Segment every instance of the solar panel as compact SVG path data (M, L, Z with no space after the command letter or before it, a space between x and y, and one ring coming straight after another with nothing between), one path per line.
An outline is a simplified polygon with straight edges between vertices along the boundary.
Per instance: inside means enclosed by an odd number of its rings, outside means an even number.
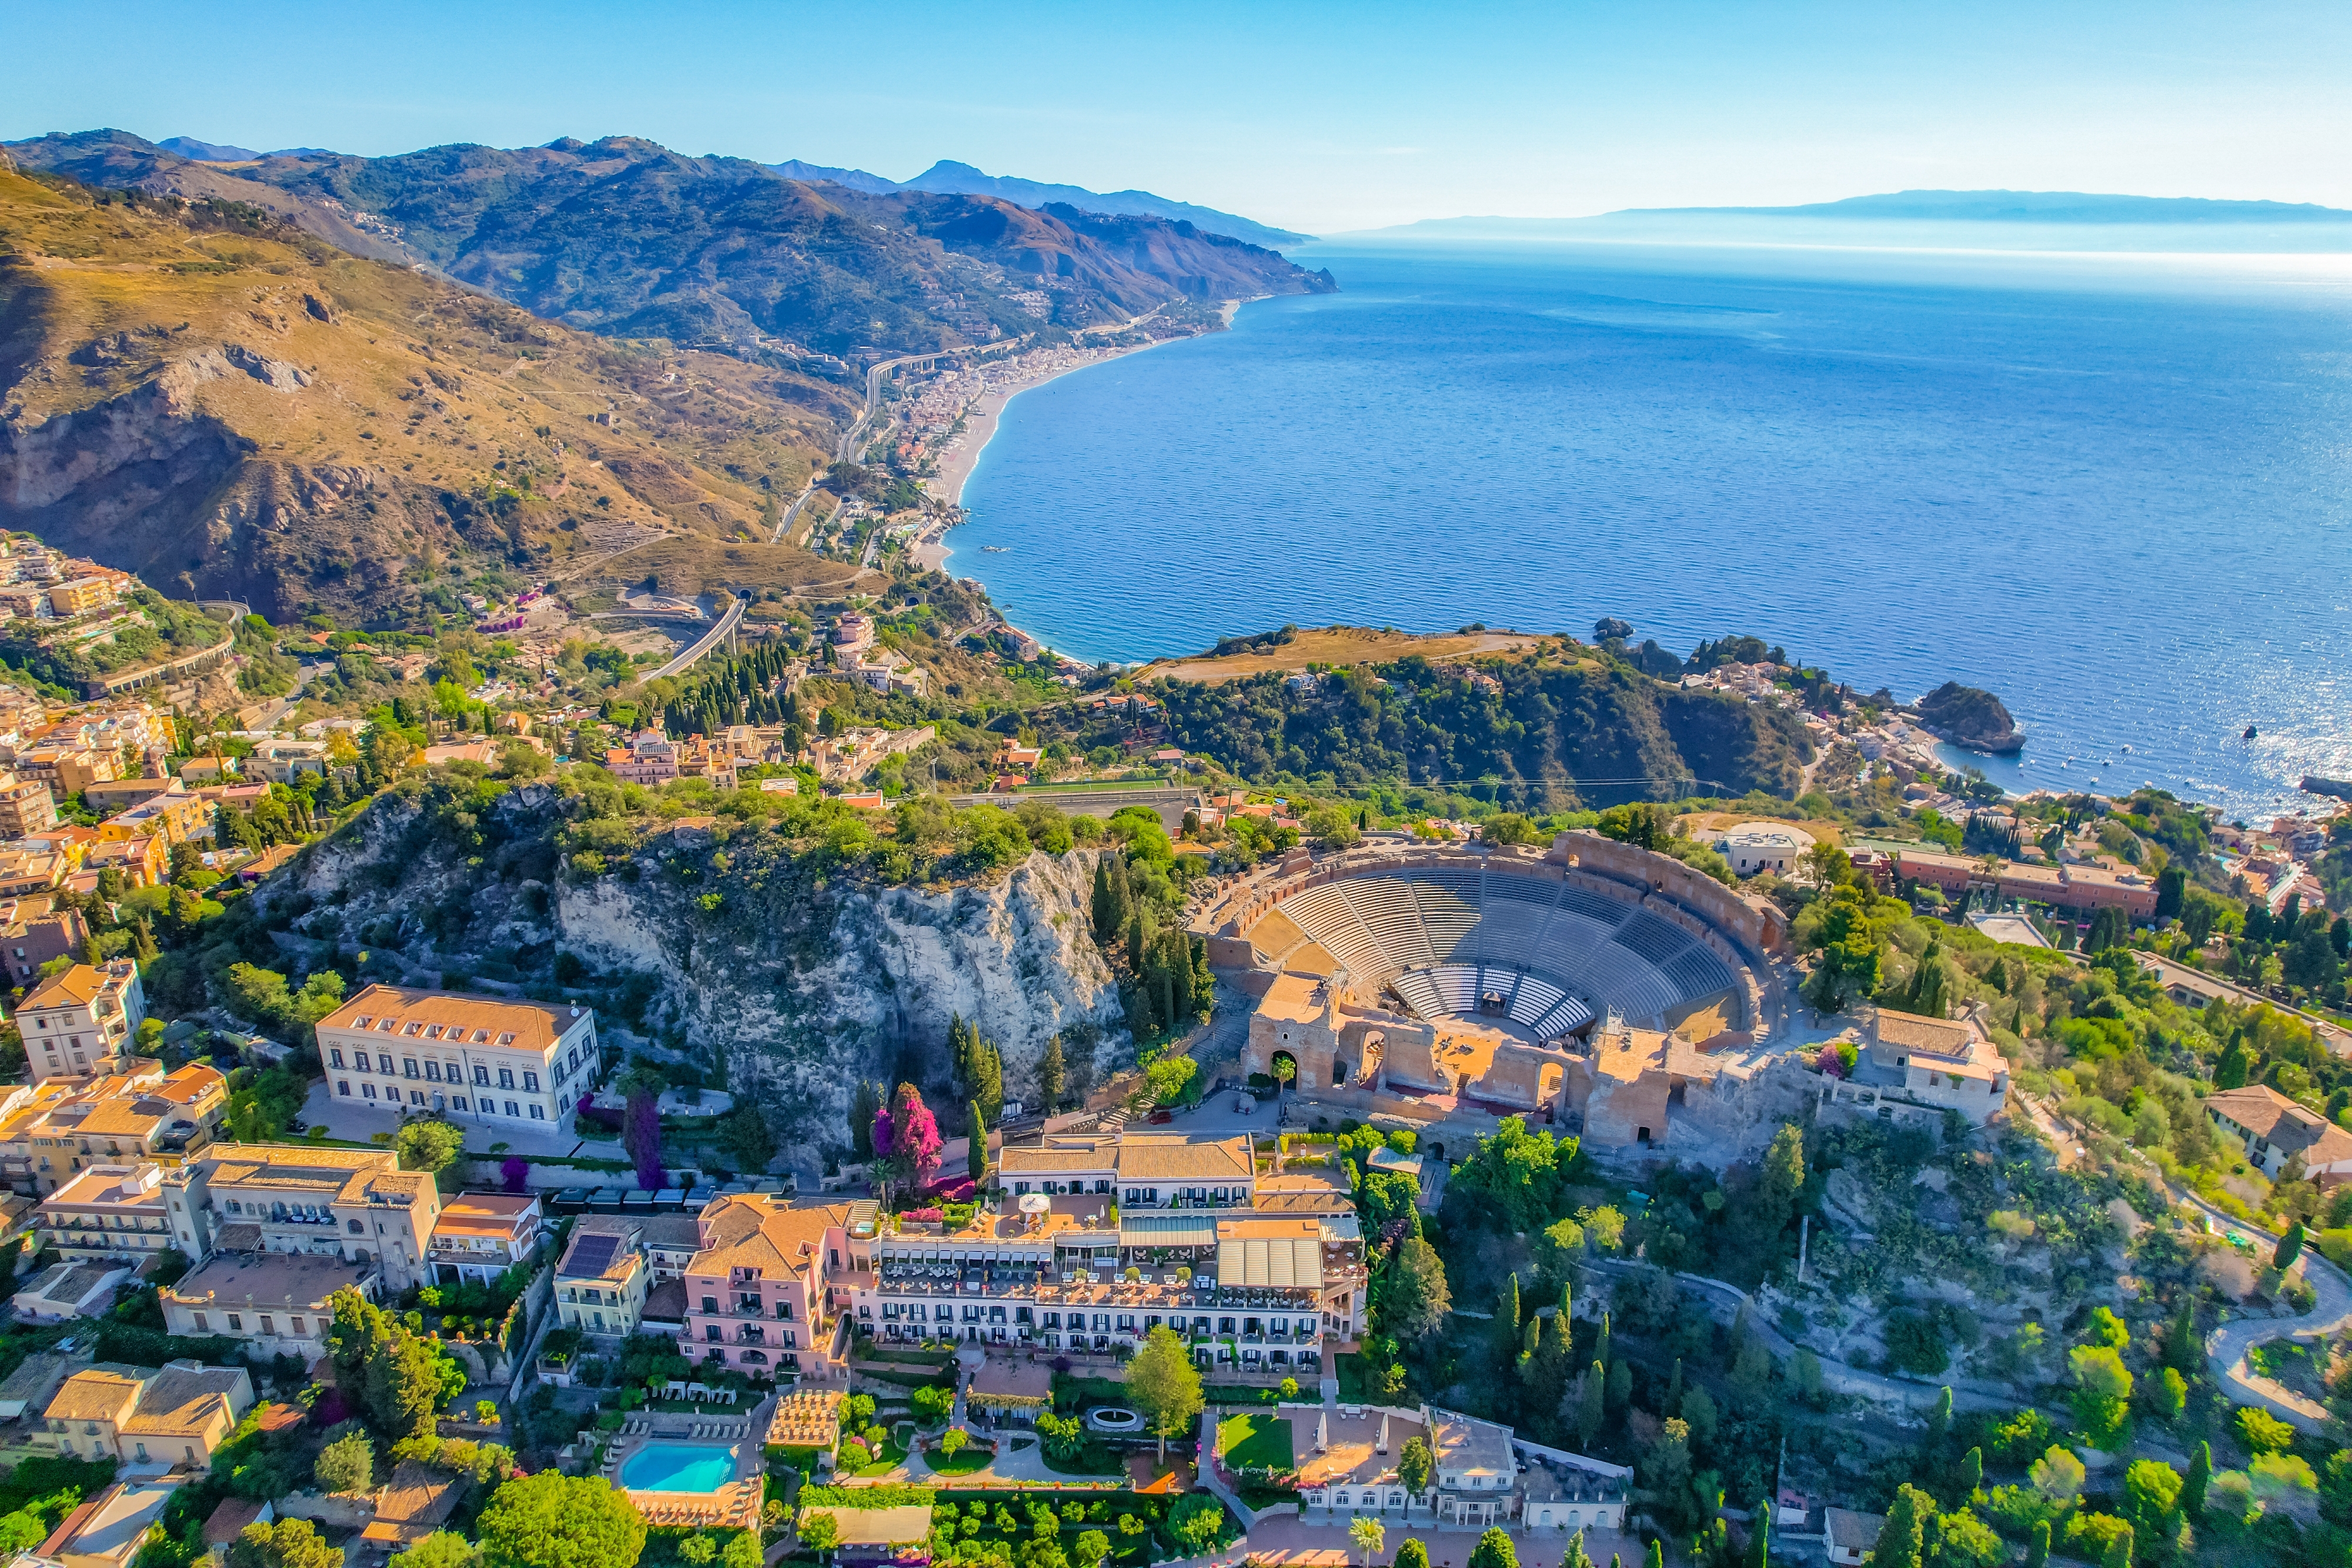
M612 1264L619 1249L621 1238L607 1234L592 1234L578 1239L572 1250L571 1262L565 1272L575 1277L600 1277Z

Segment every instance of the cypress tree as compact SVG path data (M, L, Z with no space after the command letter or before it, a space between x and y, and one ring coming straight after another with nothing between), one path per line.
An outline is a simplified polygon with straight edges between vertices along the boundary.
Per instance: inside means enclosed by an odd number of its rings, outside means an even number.
M1205 938L1191 938L1191 964L1192 974L1192 994L1195 1015L1202 1023L1209 1021L1213 1010L1213 978L1210 966Z
M976 1185L984 1179L988 1164L988 1134L981 1103L977 1099L968 1102L968 1173Z
M1770 1523L1773 1516L1773 1500L1769 1494L1758 1499L1752 1517L1746 1568L1769 1568Z
M1983 1474L1983 1458L1980 1448L1971 1448L1962 1458L1954 1485L1955 1500L1952 1506L1956 1509L1967 1506L1981 1488Z
M1596 1360L1586 1374L1580 1396L1578 1426L1580 1445L1589 1448L1601 1432L1605 1419L1605 1390L1607 1373L1601 1363Z
M1063 1045L1057 1033L1050 1037L1041 1062L1038 1080L1042 1103L1040 1110L1049 1116L1057 1108L1065 1090L1066 1070Z
M1923 1542L1926 1528L1934 1512L1932 1499L1907 1483L1900 1487L1869 1559L1874 1568L1921 1568Z
M2178 1500L2181 1511L2193 1522L2201 1520L2206 1493L2212 1471L2210 1442L2200 1442L2183 1483Z
M2047 1520L2036 1521L2031 1537L2023 1568L2044 1568L2049 1559L2051 1527Z
M2274 1249L2273 1265L2282 1271L2291 1268L2302 1253L2305 1239L2305 1228L2302 1220L2298 1219L2292 1223Z
M1663 1545L1662 1541L1653 1541L1650 1545L1648 1558L1645 1568L1664 1568Z
M1518 1279L1514 1271L1507 1275L1499 1295L1494 1327L1494 1340L1501 1360L1507 1365L1515 1360L1520 1344L1523 1316Z
M2101 1559L2100 1568L2130 1568L2133 1561L2134 1536L2132 1531L2126 1530L2113 1537Z
M1953 1408L1953 1395L1950 1387L1947 1385L1941 1390L1937 1403L1930 1414L1926 1442L1928 1448L1932 1450L1942 1443L1948 1430Z
M2166 1364L2186 1375L2195 1371L2200 1351L2196 1335L2193 1301L2185 1293L2167 1333L2164 1357Z
M1606 1396L1608 1408L1622 1410L1630 1404L1632 1389L1631 1363L1621 1359L1610 1368L1607 1383Z
M1604 1309L1595 1344L1595 1361L1605 1368L1609 1364L1612 1344L1611 1314Z
M1130 914L1127 929L1128 961L1130 971L1139 979L1147 978L1149 956L1149 929L1143 910L1137 908Z

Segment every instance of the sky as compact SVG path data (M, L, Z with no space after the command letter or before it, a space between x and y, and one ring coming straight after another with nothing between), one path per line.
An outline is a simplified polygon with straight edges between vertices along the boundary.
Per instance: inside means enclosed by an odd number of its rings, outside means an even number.
M177 134L260 149L310 145L374 156L459 141L512 146L629 133L687 152L859 167L902 181L945 157L994 172L1108 190L1135 187L1320 235L1459 214L1569 217L1633 206L1793 204L1909 188L2069 190L2352 204L2352 7L2340 4L2011 3L1706 3L1396 5L1374 3L1134 6L1020 4L516 4L420 0L365 8L252 0L237 7L52 4L18 6L8 24L13 56L53 67L12 72L0 138L112 126L153 139Z

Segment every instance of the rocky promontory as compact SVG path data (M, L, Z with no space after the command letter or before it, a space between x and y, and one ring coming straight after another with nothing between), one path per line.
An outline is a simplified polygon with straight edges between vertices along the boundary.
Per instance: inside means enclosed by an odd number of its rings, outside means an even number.
M1951 745L1994 755L2014 755L2021 750L2026 738L1999 697L1989 692L1948 681L1916 703L1911 712L1923 727Z

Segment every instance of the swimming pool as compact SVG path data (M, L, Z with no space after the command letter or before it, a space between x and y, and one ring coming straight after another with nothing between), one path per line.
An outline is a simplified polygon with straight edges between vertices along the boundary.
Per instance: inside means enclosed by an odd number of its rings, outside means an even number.
M733 1447L655 1441L646 1444L623 1462L618 1479L625 1490L705 1493L715 1492L736 1479L736 1455Z

